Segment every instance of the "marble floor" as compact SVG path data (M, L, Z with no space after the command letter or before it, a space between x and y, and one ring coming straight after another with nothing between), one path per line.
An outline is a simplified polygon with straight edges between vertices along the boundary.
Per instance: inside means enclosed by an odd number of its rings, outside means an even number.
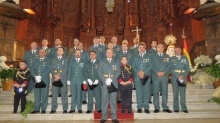
M120 123L148 123L146 122L150 123L148 122L153 123L220 123L220 119L175 119L177 120L173 119L171 120L144 120L128 121L120 121ZM20 121L20 123L99 123L98 121L39 121L41 122L37 121ZM19 123L18 121L4 121L4 123ZM109 123L111 123L111 121L106 122Z

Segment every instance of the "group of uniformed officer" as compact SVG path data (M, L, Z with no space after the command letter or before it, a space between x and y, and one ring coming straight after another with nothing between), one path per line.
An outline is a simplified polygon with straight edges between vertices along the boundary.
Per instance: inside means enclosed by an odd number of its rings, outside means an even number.
M96 37L93 40L93 45L89 47L88 52L83 49L83 44L78 39L74 39L74 46L67 52L66 48L61 46L61 39L55 39L55 47L51 48L47 48L48 42L45 38L42 41L42 47L37 49L37 45L34 41L31 45L31 50L24 53L24 58L27 62L28 67L31 71L33 84L29 84L29 92L34 88L35 95L34 110L32 113L39 113L41 107L41 113L46 113L46 110L48 102L48 93L50 80L49 78L51 72L52 76L52 102L51 113L55 113L57 108L57 96L60 90L63 109L63 113L67 113L68 105L68 99L67 88L70 84L71 94L71 108L69 113L74 113L77 107L78 113L82 113L82 102L86 102L86 92L88 92L88 109L86 113L92 112L93 108L93 97L95 97L96 103L96 108L99 113L102 113L102 118L101 122L106 122L108 115L108 101L110 101L111 111L111 115L113 122L118 122L116 112L116 98L119 82L118 78L121 74L121 57L127 57L127 64L130 65L133 72L132 80L136 89L137 107L137 113L141 113L143 107L145 113L150 113L149 108L149 103L151 98L151 94L153 94L154 113L158 113L160 111L159 100L159 90L162 94L162 104L163 112L172 113L167 105L168 93L168 79L169 73L171 73L174 98L174 112L179 112L179 104L178 93L180 93L181 108L183 112L188 113L186 105L185 94L186 87L178 85L177 81L183 84L187 82L186 77L189 71L189 64L187 58L181 55L182 50L180 47L176 47L175 51L177 55L171 58L166 54L164 54L164 44L158 44L158 46L156 41L152 41L152 48L146 51L146 45L143 43L139 43L139 38L134 38L133 43L135 45L128 49L128 42L124 41L122 45L117 45L117 37L113 36L110 43L105 44L105 37L101 36L100 38ZM37 88L33 85L41 82L44 82L47 87ZM123 100L121 105L128 105L124 104ZM122 97L118 96L119 101ZM120 91L121 84L120 83L119 89ZM121 113L125 113L124 109Z

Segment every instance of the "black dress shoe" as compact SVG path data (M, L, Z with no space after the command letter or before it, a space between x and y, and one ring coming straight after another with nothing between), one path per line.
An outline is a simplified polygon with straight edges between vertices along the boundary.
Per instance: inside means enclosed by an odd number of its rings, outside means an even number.
M118 99L117 104L121 103L120 99L119 101Z
M165 110L162 111L164 112L171 113L173 112L168 109Z
M50 114L56 113L56 111L55 110L51 110Z
M160 112L157 108L156 110L155 108L154 113L156 113Z
M116 119L112 120L113 123L118 123L120 122Z
M67 96L70 97L71 97L71 95Z
M142 111L143 110L139 109L138 108L137 113L142 113Z
M75 110L71 110L67 113L75 113Z
M48 97L52 97L52 94L48 96Z
M152 101L149 101L149 104L152 104Z
M131 114L131 110L128 110L128 114Z
M105 123L107 121L102 119L100 122L101 123Z
M43 110L42 112L41 110L41 114L45 114L47 112Z
M64 109L63 114L66 114L67 112L67 110L65 110Z
M31 114L41 113L40 112L40 111L32 111Z
M61 97L61 94L58 94L58 97Z
M186 110L182 111L185 113L190 113Z
M16 114L18 112L13 111L13 114Z
M145 109L144 112L148 114L151 112L147 109Z
M83 101L82 104L87 104L87 101Z
M101 110L98 110L98 113L101 113Z
M133 90L136 90L136 88L133 88Z
M175 113L179 113L179 110L174 110Z
M78 110L78 113L83 113L82 110Z
M162 96L162 93L160 93L160 96Z
M89 110L87 110L86 113L91 113L91 111Z

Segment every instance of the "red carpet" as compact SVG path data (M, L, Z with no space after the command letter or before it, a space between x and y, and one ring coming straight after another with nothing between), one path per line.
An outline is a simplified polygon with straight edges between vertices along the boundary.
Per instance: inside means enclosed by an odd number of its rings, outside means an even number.
M125 114L123 114L121 112L122 105L121 104L117 104L117 116L118 120L122 121L125 120L134 120L134 113L132 112L131 114L127 114L127 113L127 109ZM96 110L94 113L94 120L97 121L101 120L101 118L102 114L97 112ZM110 105L108 107L108 120L111 120L111 116Z

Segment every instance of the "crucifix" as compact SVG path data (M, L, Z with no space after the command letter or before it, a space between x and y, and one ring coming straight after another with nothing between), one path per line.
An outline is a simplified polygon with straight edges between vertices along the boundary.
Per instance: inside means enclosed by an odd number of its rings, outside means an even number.
M139 38L139 32L143 29L139 29L137 25L135 30L132 30L132 32L136 32L136 38Z

